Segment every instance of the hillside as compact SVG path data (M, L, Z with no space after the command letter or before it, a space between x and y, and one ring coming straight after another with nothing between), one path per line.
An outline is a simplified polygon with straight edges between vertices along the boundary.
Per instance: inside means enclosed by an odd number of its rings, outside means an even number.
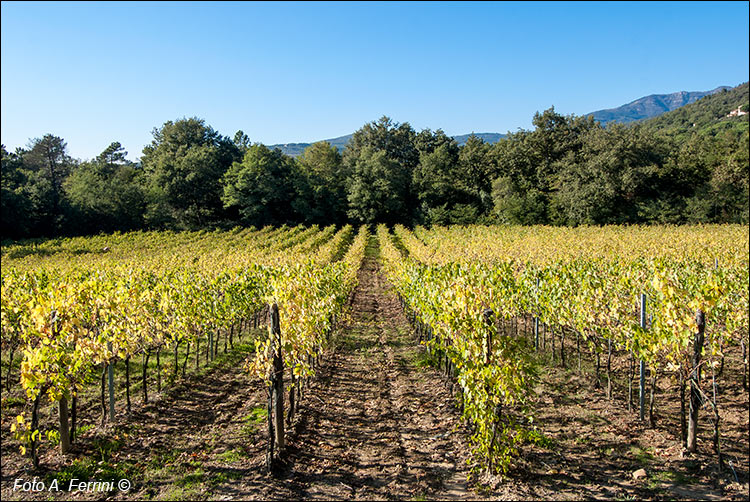
M726 108L725 104L740 103L733 105L735 109L743 101L736 99L735 90L743 86L734 89L725 85L709 91L697 91L693 92L683 91L667 94L649 95L616 108L596 111L585 115L592 115L598 121L604 124L615 122L620 123L627 123L655 118L682 108L714 95L724 95L725 91L732 94L711 103L721 103L721 111ZM308 147L313 143L293 143L269 145L269 148L278 148L285 154L296 158ZM452 137L462 146L472 134L491 144L500 140L506 134L488 132L457 135ZM342 152L351 138L352 134L324 140ZM702 123L696 120L685 118L685 124ZM745 103L747 103L747 83L744 88ZM684 114L678 117L688 117ZM726 111L724 116L730 112ZM716 113L720 113L717 108Z
M748 114L729 116L730 112L742 106L745 112L750 101L749 84L747 82L738 86L705 97L695 102L647 121L643 124L650 129L663 132L669 135L680 137L690 132L696 132L703 134L715 135L723 131L732 130L739 132L748 129Z
M708 91L697 91L693 92L683 91L667 94L656 94L643 97L624 105L615 108L596 111L586 115L593 115L594 119L603 124L612 122L625 123L652 118L695 102L702 98L731 88L724 86Z

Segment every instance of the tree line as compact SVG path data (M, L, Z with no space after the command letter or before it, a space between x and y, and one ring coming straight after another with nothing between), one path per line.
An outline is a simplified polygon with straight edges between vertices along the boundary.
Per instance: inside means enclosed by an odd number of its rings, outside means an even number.
M748 129L746 124L712 134L670 136L643 124L602 126L590 117L564 116L551 108L533 116L533 129L511 133L493 145L473 135L461 146L441 130L416 132L408 123L397 123L385 116L358 129L342 153L326 142L313 143L297 159L252 141L240 130L230 140L196 117L170 121L153 130L153 141L144 148L139 163L129 162L121 144L115 141L94 159L79 162L69 157L65 140L50 133L11 153L2 145L2 237L10 239L146 229L193 229L292 224L459 224L482 223L574 225L595 224L722 222L748 222Z

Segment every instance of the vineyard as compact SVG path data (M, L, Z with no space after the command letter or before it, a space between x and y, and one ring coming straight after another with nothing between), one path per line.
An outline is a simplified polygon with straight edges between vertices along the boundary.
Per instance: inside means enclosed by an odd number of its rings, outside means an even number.
M157 387L161 390L160 352L173 353L171 380L185 373L192 346L196 368L200 365L202 344L205 348L207 362L215 358L222 338L231 346L251 324L255 329L269 301L275 302L289 327L285 333L286 359L296 377L311 374L310 362L318 356L335 319L353 287L367 236L365 228L355 237L351 225L336 232L334 228L301 227L223 233L165 234L148 233L111 236L103 243L96 239L70 239L60 244L52 242L19 251L11 247L3 253L2 314L3 354L8 353L4 389L9 392L12 382L19 380L30 406L30 417L20 413L11 428L23 454L28 451L35 467L39 465L38 447L41 440L59 443L61 453L67 453L76 432L77 394L101 374L101 423L114 411L114 387L112 371L118 360L125 363L127 407L130 411L130 360L141 356L143 401L148 402L148 361L153 353L157 359ZM248 368L263 379L269 372L269 338L256 337L253 358ZM59 428L41 432L38 409L44 398L59 404ZM105 402L105 379L109 371L109 407ZM21 352L20 380L13 354ZM185 347L182 361L179 349Z
M705 475L723 481L724 495L747 494L749 228L738 225L642 227L396 227L371 228L303 226L208 232L139 232L15 243L2 248L2 497L25 498L12 489L19 472L34 473L49 481L58 472L83 472L95 479L137 478L134 498L215 498L220 492L230 498L477 498L469 486L499 489L496 480L518 480L536 454L548 466L547 450L559 450L542 406L554 378L582 383L589 399L651 431L668 431L680 457L701 459ZM227 430L213 428L216 423L244 428L246 440L219 447L217 456L240 450L247 459L195 492L157 492L124 451L152 440L143 427L161 413L179 413L187 399L196 407L183 428L170 422L173 439L158 438L158 444L176 440L210 413L211 444L229 439ZM181 451L184 466L210 455L200 441ZM99 465L85 472L82 459L99 448ZM626 486L619 494L652 497L655 493ZM539 498L540 491L503 492L514 497ZM607 496L607 492L583 492L576 496ZM216 408L231 417L222 422Z
M644 417L645 377L648 369L651 390L649 420L653 426L654 391L658 377L677 381L681 402L680 437L688 451L695 452L698 403L709 401L713 410L715 450L722 466L715 374L724 369L726 349L741 347L741 360L732 362L741 367L742 388L747 390L748 300L748 233L745 227L557 229L548 228L500 229L484 227L417 229L414 233L398 225L392 237L382 225L378 231L389 274L428 347L445 357L446 372L457 377L464 413L475 426L475 452L489 468L496 464L506 471L524 435L512 418L501 415L504 407L518 408L521 420L531 424L534 411L525 407L537 372L532 355L542 346L550 345L552 363L559 356L561 366L566 366L565 337L574 338L579 372L583 351L593 353L596 360L595 380L598 386L601 357L606 359L606 397L612 398L612 359L620 353L630 359L627 403L631 406L635 361L640 365L640 415ZM711 374L712 390L702 385L701 373Z

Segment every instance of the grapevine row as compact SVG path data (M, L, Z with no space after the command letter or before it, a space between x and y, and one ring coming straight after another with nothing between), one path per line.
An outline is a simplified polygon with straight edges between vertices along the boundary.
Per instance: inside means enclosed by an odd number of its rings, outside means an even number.
M396 225L395 237L409 257L403 256L384 227L378 229L387 273L420 325L426 325L433 336L429 343L451 357L464 398L464 415L475 425L474 448L483 465L507 467L521 433L507 420L499 434L500 407L518 405L528 420L532 416L524 411L535 372L529 358L533 345L501 336L502 344L498 348L483 313L490 311L502 319L535 319L563 336L572 331L598 353L606 345L630 352L656 372L669 375L684 383L692 371L693 340L698 327L695 313L700 310L706 317L707 367L717 366L728 343L746 344L748 328L748 288L747 229L740 226L696 229L668 228L637 229L631 236L641 239L641 247L618 239L624 230L620 227L600 229L505 228L476 226L426 229L418 228L413 232ZM644 330L638 323L639 295L646 294L649 300L649 322ZM693 248L678 239L663 240L664 233L701 235ZM704 238L713 231L714 239Z
M153 351L174 350L177 372L177 347L186 347L187 355L193 346L197 360L200 341L207 341L210 354L216 353L220 333L230 340L250 322L267 303L278 302L288 326L288 350L299 374L310 373L305 356L320 348L319 334L326 332L352 286L358 264L357 246L364 238L358 235L348 254L339 260L352 240L352 228L348 226L336 232L334 226L325 229L296 227L271 230L180 234L164 235L163 247L177 254L154 252L150 238L139 248L139 235L114 235L106 243L119 254L118 260L95 251L100 243L72 262L68 252L42 253L41 266L34 267L33 254L15 260L5 252L2 279L2 330L3 352L10 352L7 379L11 378L13 352L19 348L23 355L19 379L28 399L27 410L31 416L19 415L13 429L24 453L29 446L32 459L37 463L36 447L43 437L38 422L38 410L43 397L58 405L60 418L59 437L62 450L69 448L68 405L86 385L93 381L99 370L141 354L147 359ZM58 248L76 249L76 241L55 243ZM130 253L123 253L117 246L130 248ZM144 401L146 395L144 364Z

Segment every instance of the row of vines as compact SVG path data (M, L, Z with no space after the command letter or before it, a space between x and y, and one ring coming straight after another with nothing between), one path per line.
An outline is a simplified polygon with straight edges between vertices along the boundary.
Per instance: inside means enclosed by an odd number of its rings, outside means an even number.
M4 390L20 384L27 402L11 428L23 451L38 466L38 448L41 441L59 442L62 453L68 452L76 427L76 397L101 376L102 416L105 420L104 389L105 374L118 360L127 364L136 357L143 359L143 401L148 401L146 372L149 356L173 352L175 376L178 368L178 348L184 353L183 374L192 349L197 366L202 345L211 359L216 354L221 335L226 343L255 326L268 304L276 303L287 326L284 349L296 375L310 375L309 356L322 350L321 334L326 333L354 285L367 231L356 234L351 225L340 229L297 226L292 228L237 229L227 232L142 232L19 244L2 248L2 353L5 361ZM248 362L248 368L262 378L268 338L255 331L255 353ZM39 408L45 400L57 406L60 423L57 430L44 430L39 423Z
M538 372L539 325L558 335L562 352L566 333L598 356L619 350L648 367L651 375L675 380L682 392L688 381L700 395L700 402L710 402L709 393L698 386L702 370L712 374L723 364L727 347L741 346L743 385L747 386L748 302L748 227L740 226L558 228L546 227L486 227L482 226L417 228L412 231L397 225L392 235L384 226L377 228L386 270L418 326L428 334L428 347L445 355L461 390L464 416L474 425L473 445L481 466L506 470L524 436L522 428L534 422L529 400ZM533 326L537 339L502 335L497 325ZM648 299L644 324L640 322L641 297ZM502 412L511 407L514 414Z

